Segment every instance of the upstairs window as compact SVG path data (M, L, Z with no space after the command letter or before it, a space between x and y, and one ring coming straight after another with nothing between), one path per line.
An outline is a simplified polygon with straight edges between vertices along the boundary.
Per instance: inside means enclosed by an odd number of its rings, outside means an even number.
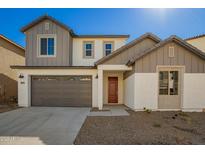
M104 42L104 52L105 56L109 55L113 50L113 42Z
M94 56L94 42L84 42L84 58L93 58Z
M39 51L38 53L40 57L54 57L56 54L56 39L55 35L51 35L45 34L47 35L40 35L38 38L39 42L38 40L39 46Z

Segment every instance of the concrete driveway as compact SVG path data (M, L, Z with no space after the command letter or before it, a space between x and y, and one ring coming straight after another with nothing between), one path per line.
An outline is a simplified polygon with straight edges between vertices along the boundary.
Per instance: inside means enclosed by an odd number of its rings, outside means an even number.
M0 144L72 144L85 119L89 113L90 108L75 108L67 107L63 108L59 107L32 107L28 108L23 108L0 114Z

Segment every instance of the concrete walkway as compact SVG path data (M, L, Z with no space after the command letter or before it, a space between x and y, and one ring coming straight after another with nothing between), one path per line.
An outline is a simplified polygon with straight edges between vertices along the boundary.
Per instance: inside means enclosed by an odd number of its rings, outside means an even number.
M103 109L105 111L91 111L89 115L90 116L129 116L129 114L126 110L127 108L128 110L128 108L122 105L118 105L114 106L115 105L111 106L104 106Z
M90 112L90 108L76 108L66 107L62 108L54 107L31 107L29 108L23 108L0 114L0 144L73 144L73 142L85 119Z

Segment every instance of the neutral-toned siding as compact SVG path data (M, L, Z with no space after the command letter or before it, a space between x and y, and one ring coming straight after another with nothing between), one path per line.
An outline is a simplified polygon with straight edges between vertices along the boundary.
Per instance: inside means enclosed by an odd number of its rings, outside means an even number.
M196 47L202 51L205 52L205 36L201 37L188 40L186 41Z
M123 74L123 80L124 80L130 76L135 73L135 64L134 66L133 64L132 69L131 71L125 71Z
M70 37L69 46L70 55L69 56L69 65L72 66L73 64L73 39L74 38Z
M14 97L13 96L17 97L17 79L18 81L17 71L10 68L11 65L25 65L25 63L24 50L17 47L6 41L2 39L0 39L0 103L4 102L8 102L10 97Z
M114 50L116 50L124 45L125 45L125 38L73 38L73 65L76 66L93 66L95 62L102 58L104 56L103 43L103 42L107 41L112 42L114 42ZM92 58L84 58L83 42L87 42L86 41L90 42L94 42L94 57Z
M72 42L71 38L72 39L68 31L49 20L46 20L42 22L33 27L27 31L26 32L26 65L29 66L67 66L71 65L71 61L72 62L70 57L72 57L72 49L70 45L71 41ZM39 34L56 34L56 46L57 44L56 53L56 57L37 57L37 35ZM49 22L49 30L45 30L44 26L46 22Z
M151 47L155 44L156 44L156 42L149 38L147 38L143 40L132 47L128 49L125 51L124 51L110 59L103 63L104 64L125 64L133 57L137 54L138 54L143 51Z
M140 73L151 73L156 72L156 69L157 65L166 65L171 66L176 65L185 66L185 69L186 73L204 73L205 71L205 60L204 60L198 56L187 49L173 42L171 42L153 51L139 59L135 62L135 72ZM169 48L170 46L174 46L174 57L170 58L168 54L169 54Z

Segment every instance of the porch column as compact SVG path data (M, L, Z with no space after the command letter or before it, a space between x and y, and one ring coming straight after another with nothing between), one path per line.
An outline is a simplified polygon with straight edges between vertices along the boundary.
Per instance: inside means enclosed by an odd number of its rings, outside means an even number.
M103 70L102 69L98 69L98 106L99 110L102 110L103 106Z

